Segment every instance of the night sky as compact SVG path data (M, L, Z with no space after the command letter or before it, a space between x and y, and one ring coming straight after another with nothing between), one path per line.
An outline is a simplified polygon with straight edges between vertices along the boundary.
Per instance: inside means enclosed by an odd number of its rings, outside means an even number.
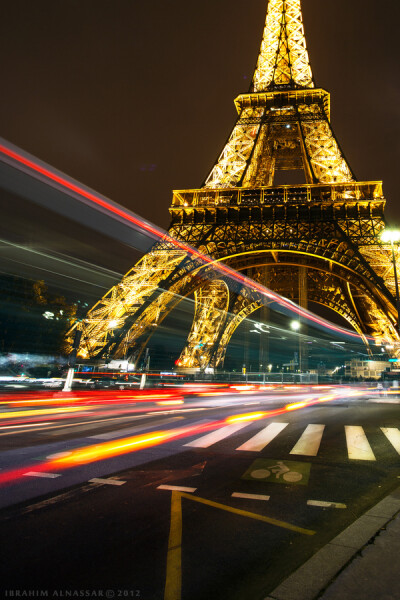
M171 190L199 187L215 161L235 121L234 97L248 90L259 48L266 14L266 0L44 0L2 0L0 23L0 136L160 226L168 227ZM396 182L400 161L400 135L399 30L400 3L396 0L303 0L303 13L309 53L316 84L331 92L333 126L339 142L359 180L383 180L387 204L386 215L391 225L400 225L400 200ZM120 273L129 267L130 255L119 249L108 256L105 266ZM43 215L40 222L42 245L51 244L51 235L47 240L45 230L52 225ZM89 253L82 244L81 257L96 260ZM3 204L3 214L7 223L8 206ZM17 219L10 209L10 223Z

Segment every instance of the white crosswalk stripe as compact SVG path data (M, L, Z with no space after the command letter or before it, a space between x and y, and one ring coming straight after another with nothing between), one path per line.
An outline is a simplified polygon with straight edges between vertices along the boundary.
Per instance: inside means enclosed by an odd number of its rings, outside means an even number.
M345 426L345 431L349 459L375 461L376 459L362 426Z
M296 444L291 451L290 454L309 456L317 456L319 448L321 443L322 437L325 427L325 425L313 424L309 424L306 429Z
M253 437L243 444L236 449L236 450L257 452L265 448L281 431L287 427L288 423L272 423L263 429Z
M400 430L396 428L388 428L382 427L381 429L382 431L393 446L397 452L399 455L400 453Z
M362 426L344 426L347 451L349 460L368 461L376 461L375 455ZM306 456L314 457L318 455L326 426L322 424L308 424L296 443L290 452L291 455ZM236 448L237 451L256 452L261 452L288 427L289 422L275 422L269 424ZM184 446L195 448L207 448L235 434L244 428L256 422L247 420L247 422L228 425L193 440ZM400 430L396 428L381 427L380 429L397 453L400 454ZM335 439L342 439L340 435ZM280 436L280 440L285 439Z
M184 445L186 446L201 448L207 448L212 445L233 434L252 423L253 421L249 422L241 423L236 424L228 425L194 440Z

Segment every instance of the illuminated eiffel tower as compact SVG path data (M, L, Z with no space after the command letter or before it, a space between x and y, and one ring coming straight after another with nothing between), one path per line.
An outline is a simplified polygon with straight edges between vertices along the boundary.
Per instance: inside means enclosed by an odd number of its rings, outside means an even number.
M390 249L379 241L384 225L384 201L381 182L358 182L335 137L330 122L330 94L315 86L305 40L300 0L270 0L260 52L250 91L235 98L238 120L216 163L201 188L173 192L169 235L190 244L217 261L221 261L304 307L310 302L321 304L340 314L361 336L371 335L378 339L397 340L394 278ZM193 325L178 363L183 367L200 368L222 366L231 335L242 321L261 306L260 298L249 287L230 290L225 279L208 267L208 277L199 277L200 265L184 251L161 239L88 313L81 325L80 358L121 357L142 351L154 329L182 297L195 294L195 311ZM299 185L278 185L283 170L297 173Z

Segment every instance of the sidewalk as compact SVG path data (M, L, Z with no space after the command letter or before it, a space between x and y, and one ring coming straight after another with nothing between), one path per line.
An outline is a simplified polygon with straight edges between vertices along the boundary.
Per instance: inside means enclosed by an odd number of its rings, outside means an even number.
M320 598L324 600L364 600L368 599L375 600L392 600L400 598L400 513L377 536L370 545L366 546L352 561L337 577Z
M400 487L399 487L356 521L324 547L275 589L265 600L400 600Z

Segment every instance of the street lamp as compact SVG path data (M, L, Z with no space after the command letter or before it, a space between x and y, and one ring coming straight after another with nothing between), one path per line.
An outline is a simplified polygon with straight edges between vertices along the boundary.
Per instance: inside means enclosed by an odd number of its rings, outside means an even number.
M290 325L291 329L295 330L293 331L298 331L300 329L301 325L299 321L295 320L293 320Z
M397 328L400 335L400 301L398 279L396 261L394 249L394 243L399 242L400 240L400 230L395 230L385 229L381 235L382 242L391 244L392 256L396 293L396 306L398 315L397 318Z

